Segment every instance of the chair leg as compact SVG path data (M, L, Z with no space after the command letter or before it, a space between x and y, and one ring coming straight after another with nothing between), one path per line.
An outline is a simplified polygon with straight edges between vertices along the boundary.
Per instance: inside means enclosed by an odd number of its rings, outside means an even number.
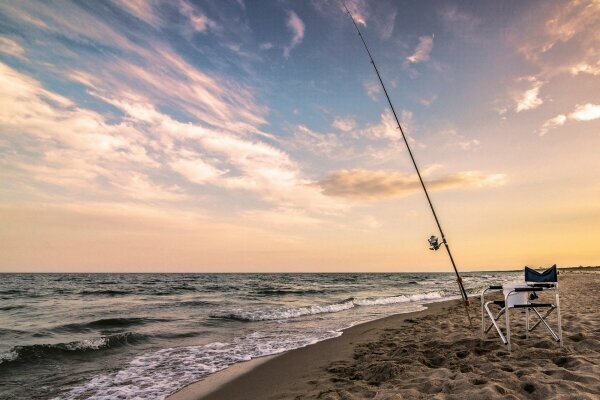
M506 339L506 344L508 345L508 349L510 353L511 351L511 339L510 324L509 311L509 307L506 307L505 318L506 316L506 332L507 330ZM508 301L506 303L508 306Z
M529 308L526 308L526 339L530 338L529 337Z
M504 344L508 344L507 343L506 339L500 328L496 322L504 312L505 308L501 309L501 310L498 315L494 317L494 316L490 309L489 308L489 304L490 306L491 302L487 302L484 307L492 323L488 328L484 330L484 334L486 333L490 330L492 326L495 327L501 339Z
M563 346L562 327L561 320L559 297L558 288L555 295L556 302L557 314L558 334L560 347L564 347Z
M486 338L485 337L485 319L484 300L484 295L482 292L481 297L481 319L482 325L481 323L482 329L482 339Z
M494 317L492 316L491 311L490 312L490 318L492 321L492 322L485 330L486 335L491 329L491 328L495 326L498 330L499 329L498 325L493 323L498 321L503 314L504 316L505 308L501 308L501 309L498 314Z
M554 306L553 306L543 315L543 319L545 319L554 311L556 307ZM529 330L532 331L539 326L542 322L540 318L538 321L533 324L533 326L531 326Z
M536 308L532 307L532 309L534 312L538 317L541 323L546 327L549 332L557 342L561 342L560 338L556 334L551 328L541 315L539 313Z

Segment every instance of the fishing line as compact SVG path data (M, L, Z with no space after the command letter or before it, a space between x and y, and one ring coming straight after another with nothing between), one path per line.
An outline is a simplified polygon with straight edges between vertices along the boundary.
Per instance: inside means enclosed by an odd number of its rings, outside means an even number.
M340 0L347 13L351 19L370 59L387 100L398 126L414 167L417 173L420 182L435 220L439 232L457 278L457 281L462 298L466 307L471 304L468 297L454 260L437 215L422 177L405 134L396 113L383 81L373 57L361 32L352 14L347 7L344 1ZM468 320L471 322L470 315Z

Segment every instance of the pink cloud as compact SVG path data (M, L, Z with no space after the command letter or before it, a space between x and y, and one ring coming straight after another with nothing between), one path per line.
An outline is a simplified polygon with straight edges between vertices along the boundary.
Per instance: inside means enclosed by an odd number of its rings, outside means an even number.
M293 35L290 44L284 48L284 57L289 57L291 50L299 44L300 44L304 36L305 30L305 26L303 22L294 11L289 11L288 15L287 26L291 30Z
M407 57L406 60L411 63L418 63L426 61L430 59L430 53L433 48L433 41L434 37L433 36L423 36L419 38L419 43L415 49L412 55Z

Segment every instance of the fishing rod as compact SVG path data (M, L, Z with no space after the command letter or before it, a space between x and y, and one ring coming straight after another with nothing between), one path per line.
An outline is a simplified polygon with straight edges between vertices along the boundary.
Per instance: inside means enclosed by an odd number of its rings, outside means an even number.
M466 307L471 304L468 297L451 252L435 210L424 182L403 129L398 118L381 76L372 55L362 34L353 16L347 7L344 1L340 0L347 13L351 19L370 59L387 100L397 124L415 169L433 215L446 250L457 278L457 281L462 298ZM430 239L431 249L436 250L441 246L437 243L437 239L433 235Z

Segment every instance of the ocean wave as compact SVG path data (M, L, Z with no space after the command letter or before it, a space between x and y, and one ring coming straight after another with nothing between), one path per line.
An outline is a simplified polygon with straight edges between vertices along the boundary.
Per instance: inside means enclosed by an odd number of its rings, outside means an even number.
M126 295L131 293L129 291L115 290L87 290L87 289L79 292L76 294L87 296L95 295L100 296L111 296Z
M238 310L221 314L216 314L210 316L213 318L231 319L248 322L253 321L276 320L286 319L309 315L325 313L333 313L349 309L355 306L352 299L339 303L324 305L318 305L305 307L285 308L278 308L259 310Z
M15 346L8 351L0 354L0 365L12 362L30 360L36 358L42 358L60 355L76 354L80 353L113 348L140 343L148 337L146 335L130 332L123 333L65 343L49 344L40 344L20 346Z
M354 303L359 306L386 305L430 300L434 300L444 298L440 292L431 292L429 293L408 295L404 295L388 297L377 298L357 299L354 300Z
M16 305L12 305L0 306L0 311L8 311L18 309L27 308L27 306L18 304Z
M27 334L28 332L20 330L7 328L0 328L0 336L7 335L20 335Z
M122 328L137 325L142 325L147 323L168 321L167 319L132 317L126 317L122 318L107 318L81 323L73 323L59 326L53 329L55 331L85 331L93 329Z
M186 291L194 291L198 290L194 287L192 286L188 286L185 285L181 286L175 286L171 288L172 290L179 291L181 290Z
M259 295L267 296L290 295L309 295L316 294L331 293L333 290L319 289L303 289L305 290L299 289L264 289L258 290L255 293Z
M211 301L201 300L189 300L187 301L177 301L174 303L166 303L166 305L170 306L174 305L180 307L190 307L203 306L207 306L214 305L215 303Z
M90 400L119 399L162 399L184 386L231 365L263 356L281 353L293 349L306 346L329 338L338 336L342 333L330 331L308 335L289 335L266 336L258 332L226 342L214 342L204 345L167 348L137 356L120 370L94 376L81 385L61 394L55 399L68 400L77 400L83 398Z
M207 331L197 330L193 330L195 331L177 332L168 332L158 333L152 334L153 338L166 339L175 339L182 338L182 339L200 336L207 333Z
M7 289L5 290L0 290L0 295L12 295L24 293L25 292L19 289Z
M212 314L211 318L229 319L247 322L274 320L281 320L316 314L329 313L335 313L353 308L359 306L366 306L387 305L440 299L444 298L440 292L432 292L430 293L374 298L366 298L360 299L354 298L350 298L338 303L302 307L280 308L273 308L258 310L236 310Z

